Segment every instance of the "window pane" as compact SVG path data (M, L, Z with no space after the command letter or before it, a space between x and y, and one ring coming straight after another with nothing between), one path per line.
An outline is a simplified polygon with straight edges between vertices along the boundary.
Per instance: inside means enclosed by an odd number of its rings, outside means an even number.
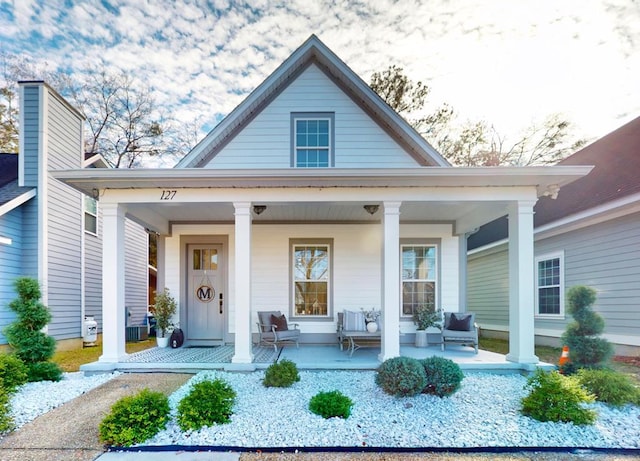
M436 254L435 247L429 246L418 246L414 247L403 247L402 252L402 276L403 280L435 280L436 276Z
M307 145L307 138L305 134L299 133L298 133L296 138L296 142L298 147L306 147Z
M203 270L209 270L210 268L210 251L207 249L203 249L202 252L203 257L202 258L203 262L202 267Z
M85 231L95 234L97 234L97 220L96 216L86 213L84 214L85 220Z
M327 120L319 120L318 125L318 133L324 134L328 134L329 130L329 121Z
M218 260L218 255L217 250L213 249L211 249L210 256L210 260L209 265L211 270L217 270Z
M328 315L327 296L327 282L295 282L295 311L296 315Z
M539 314L560 314L560 287L552 287L550 288L542 288L538 290L539 298Z
M201 270L201 251L198 249L194 249L193 252L193 269L196 270Z
M308 120L307 123L307 132L310 133L314 133L314 134L318 132L318 121L316 120Z
M328 147L329 143L329 139L328 134L320 134L318 137L318 146L327 147Z
M328 248L325 246L320 247L312 246L307 247L295 247L295 255L294 276L295 280L328 280Z
M402 295L403 299L402 314L404 316L411 316L416 308L421 305L425 305L431 307L435 307L435 282L403 282L402 287L403 292Z
M306 133L307 131L307 122L303 120L298 120L296 123L296 131L299 133Z
M84 201L85 211L94 215L97 215L97 201L94 199L90 197L86 196L84 196Z

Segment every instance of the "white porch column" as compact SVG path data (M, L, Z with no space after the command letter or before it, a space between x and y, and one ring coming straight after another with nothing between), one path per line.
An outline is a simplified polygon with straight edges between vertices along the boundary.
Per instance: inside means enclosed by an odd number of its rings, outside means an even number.
M382 290L382 315L381 352L378 357L380 362L400 355L399 321L400 309L400 233L399 219L401 202L384 202L383 233Z
M235 353L232 359L232 363L252 363L253 359L252 348L251 325L251 229L252 216L251 216L251 202L234 202L235 212Z
M125 348L125 210L123 206L116 203L101 203L103 230L103 254L102 277L103 350L99 362L116 363L122 360L127 356Z
M537 363L539 358L535 356L534 311L534 251L533 228L533 208L536 201L519 201L510 205L508 218L509 246L509 352L505 358L509 361L520 363Z

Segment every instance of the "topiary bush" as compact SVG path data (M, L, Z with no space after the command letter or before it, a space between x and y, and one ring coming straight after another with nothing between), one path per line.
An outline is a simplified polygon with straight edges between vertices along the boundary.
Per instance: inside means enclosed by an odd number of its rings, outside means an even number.
M637 388L630 377L622 373L608 369L580 369L576 376L579 382L584 388L595 396L596 400L602 402L615 406L622 406L626 404L631 404L640 405L640 388Z
M0 354L0 386L9 393L13 393L17 387L27 382L27 367L19 358L12 354Z
M152 437L165 427L169 419L170 408L167 397L162 393L145 389L134 395L121 398L111 407L111 411L101 422L99 426L99 435L100 441L108 445L125 446L143 442Z
M594 397L583 388L575 377L565 376L556 371L547 372L538 369L529 379L525 387L530 392L522 400L522 413L542 422L571 422L578 425L594 424L596 414L593 410L585 409L582 404L594 402Z
M603 332L605 323L601 315L595 312L591 308L596 299L596 291L590 287L582 286L574 286L567 293L568 312L575 319L567 327L561 338L563 343L569 347L569 364L562 367L562 371L568 374L582 368L602 368L613 352L613 347L607 340L598 336Z
M227 382L221 379L202 381L194 384L190 392L179 402L177 410L177 421L180 427L183 431L190 430L197 430L205 426L228 423L233 412L232 408L235 402L236 393Z
M33 365L39 363L48 362L53 356L55 349L55 340L41 330L51 321L51 315L47 307L40 302L41 293L38 281L29 277L19 277L14 284L18 295L17 299L9 303L9 307L17 314L17 320L5 328L4 332L9 344L15 351L16 356L22 360L29 370L33 367L37 368L28 374L30 382L32 375L36 380L43 376L47 379L59 380L62 372L57 373L53 371L54 364L44 367ZM47 372L41 373L45 367Z
M424 367L426 378L426 384L422 392L435 395L442 397L451 395L459 389L464 376L463 372L457 364L451 360L435 356L420 360L421 365Z
M289 387L300 380L299 372L295 363L287 359L281 361L270 365L265 371L265 375L263 381L263 385L266 387Z
M6 433L14 429L14 423L12 418L10 415L10 401L9 394L5 388L0 387L0 434Z
M340 392L336 390L335 391L321 392L312 397L309 404L309 408L313 413L321 416L326 419L333 417L338 417L346 419L350 416L353 403L351 399Z
M50 381L59 381L62 377L62 372L59 366L53 362L36 362L28 365L28 372L27 374L29 382Z
M382 388L385 393L399 397L414 396L421 393L426 384L426 376L424 368L418 359L406 357L395 357L384 361L378 369L375 378L376 384Z

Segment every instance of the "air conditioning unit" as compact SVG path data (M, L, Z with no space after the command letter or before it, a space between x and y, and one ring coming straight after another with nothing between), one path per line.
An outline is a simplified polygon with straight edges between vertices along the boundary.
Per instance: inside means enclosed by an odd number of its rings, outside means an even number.
M126 326L126 342L133 342L142 341L148 339L148 327L145 325L141 325L137 326Z

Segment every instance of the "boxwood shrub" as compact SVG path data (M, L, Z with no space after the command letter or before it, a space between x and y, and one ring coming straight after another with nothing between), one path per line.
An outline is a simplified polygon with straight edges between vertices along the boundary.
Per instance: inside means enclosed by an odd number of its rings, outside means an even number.
M421 393L425 387L426 383L426 376L424 368L420 361L416 359L408 357L394 357L383 362L378 369L375 378L376 384L382 388L385 393L399 397L415 396Z
M177 410L177 422L183 431L192 430L197 430L203 427L218 424L228 423L233 412L232 409L235 402L236 393L227 382L220 379L202 381L194 384L190 392L179 402Z

